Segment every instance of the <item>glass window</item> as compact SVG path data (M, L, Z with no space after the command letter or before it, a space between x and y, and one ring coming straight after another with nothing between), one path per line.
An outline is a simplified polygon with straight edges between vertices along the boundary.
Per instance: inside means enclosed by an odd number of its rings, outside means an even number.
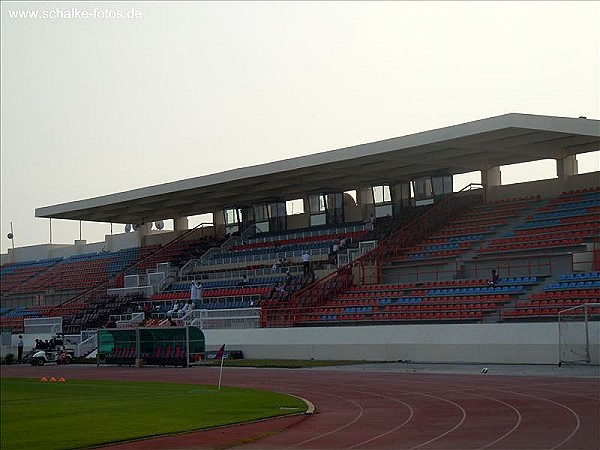
M325 225L326 223L326 215L324 214L314 214L316 215L311 215L310 220L310 225L313 226Z
M242 212L241 209L237 208L229 208L225 210L225 221L226 225L239 224L242 216Z
M326 212L326 194L314 194L309 196L309 202L311 214L315 214L321 212Z
M268 218L267 206L263 204L259 205L254 205L254 218L255 222L263 222L268 221L269 216Z
M305 214L304 213L304 200L302 199L294 199L296 200L292 200L286 201L286 211L287 215Z
M417 200L427 199L433 197L433 191L431 178L427 177L428 178L422 178L414 180L413 182L415 198Z
M390 189L389 185L380 185L378 186L374 186L372 187L374 202L376 204L380 204L387 203L391 202L391 196Z

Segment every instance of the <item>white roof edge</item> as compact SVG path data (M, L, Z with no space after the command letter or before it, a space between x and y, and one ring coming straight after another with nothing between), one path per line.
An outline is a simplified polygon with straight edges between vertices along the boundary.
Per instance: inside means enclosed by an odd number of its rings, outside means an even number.
M584 119L516 113L505 114L388 139L276 161L170 182L130 190L81 200L73 201L35 209L35 217L49 217L53 215L79 209L87 209L159 195L223 183L239 179L256 177L273 173L320 165L424 145L506 128L520 128L595 136L600 138L600 120Z

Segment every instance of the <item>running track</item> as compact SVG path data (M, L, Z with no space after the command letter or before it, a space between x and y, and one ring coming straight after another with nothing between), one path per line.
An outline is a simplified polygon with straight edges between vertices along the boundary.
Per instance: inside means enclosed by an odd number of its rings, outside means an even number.
M295 448L300 449L600 449L600 379L473 375L418 374L391 372L316 370L293 370L224 368L223 385L261 388L296 395L312 402L318 411L315 415L272 420L258 423L120 444L112 449L216 448L271 449ZM215 384L219 373L215 367L179 369L78 366L55 367L3 366L2 377L62 376L72 379L146 380Z

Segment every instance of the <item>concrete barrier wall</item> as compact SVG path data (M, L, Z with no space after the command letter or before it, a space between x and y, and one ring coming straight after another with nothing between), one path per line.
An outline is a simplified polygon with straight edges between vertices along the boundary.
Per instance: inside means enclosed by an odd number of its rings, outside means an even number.
M204 330L208 350L217 349L222 343L232 350L242 350L247 359L312 359L386 361L410 360L416 362L459 362L525 364L529 363L544 364L556 364L558 360L558 323L529 323L525 324L465 324L443 325L406 325L272 329L226 330ZM591 322L590 327L592 362L600 365L600 322Z

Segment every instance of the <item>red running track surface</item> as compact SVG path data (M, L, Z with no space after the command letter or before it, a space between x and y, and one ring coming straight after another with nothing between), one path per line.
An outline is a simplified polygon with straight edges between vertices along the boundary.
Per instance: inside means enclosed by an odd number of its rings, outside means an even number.
M276 419L249 424L124 443L109 447L115 449L249 448L256 449L488 449L600 449L600 379L507 376L425 374L339 370L240 369L226 367L223 376L223 385L258 388L287 393L308 399L316 406L317 414ZM75 366L49 367L3 366L2 377L20 377L63 376L69 379L100 379L181 382L216 385L219 369L211 367L182 369Z

